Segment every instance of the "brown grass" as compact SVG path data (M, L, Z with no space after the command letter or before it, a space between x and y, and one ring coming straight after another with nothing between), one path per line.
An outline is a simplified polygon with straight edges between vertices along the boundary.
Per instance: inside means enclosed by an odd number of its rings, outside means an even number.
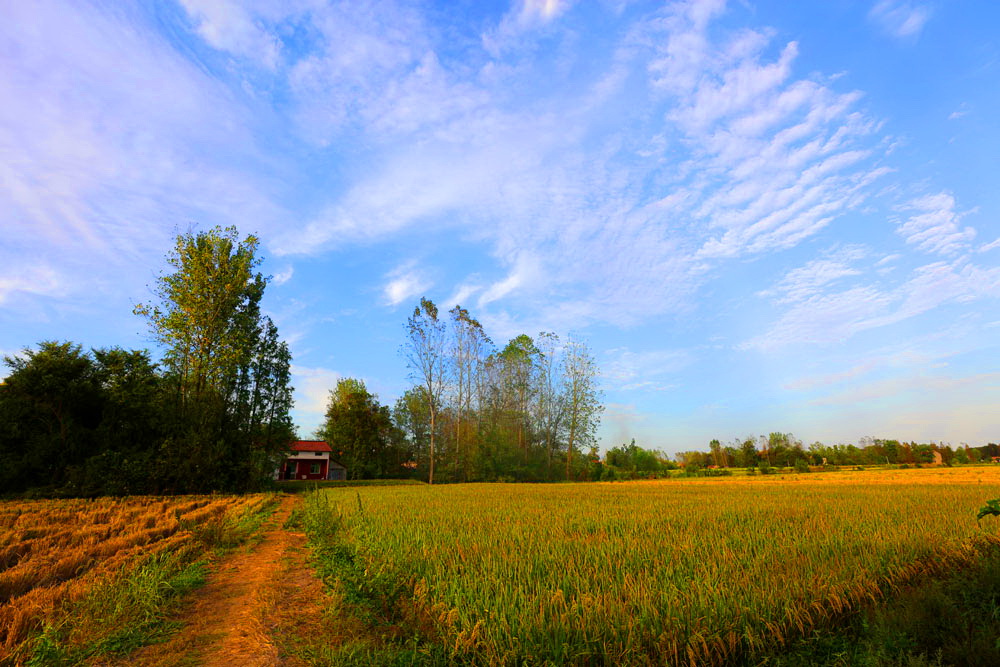
M46 623L55 622L64 606L82 598L97 580L138 560L167 550L175 551L190 547L195 540L190 528L226 514L235 515L264 502L264 496L230 497L138 497L125 499L16 501L0 503L0 656L24 655L26 641Z

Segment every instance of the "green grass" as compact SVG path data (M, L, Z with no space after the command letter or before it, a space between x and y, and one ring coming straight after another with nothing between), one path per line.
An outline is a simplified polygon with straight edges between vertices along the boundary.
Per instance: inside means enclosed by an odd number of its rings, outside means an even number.
M423 481L411 479L367 479L363 480L346 480L342 481L330 480L288 480L275 482L275 490L290 493L297 493L326 488L346 488L380 486L422 486L427 484Z
M83 599L69 605L61 623L45 627L35 641L32 654L27 664L32 666L67 665L78 664L86 659L103 655L125 655L141 646L166 639L176 627L168 621L170 614L176 610L184 595L203 585L208 565L204 560L190 561L195 552L188 550L177 553L154 555L135 567L124 568L93 587Z
M383 643L369 645L373 655L386 641L399 652L418 648L426 665L439 660L484 664L598 664L729 663L763 658L835 624L913 582L944 574L972 562L979 552L971 546L981 533L974 516L983 499L997 493L1000 475L978 483L969 474L914 470L879 473L781 476L635 484L475 485L330 489L308 495L301 517L322 576Z

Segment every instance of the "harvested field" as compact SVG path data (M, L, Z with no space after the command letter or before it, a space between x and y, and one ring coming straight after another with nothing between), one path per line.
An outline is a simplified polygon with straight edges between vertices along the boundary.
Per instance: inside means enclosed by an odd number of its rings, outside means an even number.
M102 609L95 595L121 594L129 589L128 583L163 576L173 576L214 548L233 546L245 538L273 504L273 498L263 495L235 497L216 496L140 497L122 499L23 501L0 503L0 664L17 664L27 659L37 647L41 632L50 643L55 640L82 648L101 639L100 632L115 632L113 615ZM90 624L80 614L85 607L104 617ZM137 591L135 597L156 598L158 591L145 595ZM145 613L155 615L155 609L143 609ZM149 581L154 590L161 584ZM128 608L116 612L128 614Z
M305 523L325 573L355 605L354 613L402 637L421 635L427 661L467 661L480 664L722 664L769 652L894 592L900 585L949 571L970 561L997 531L978 526L974 515L985 499L1000 496L1000 468L977 467L812 474L656 482L548 485L473 485L325 490L308 496Z

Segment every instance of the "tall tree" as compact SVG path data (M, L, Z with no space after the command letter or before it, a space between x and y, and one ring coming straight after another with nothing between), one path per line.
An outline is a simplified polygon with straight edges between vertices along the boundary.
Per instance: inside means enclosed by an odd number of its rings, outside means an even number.
M412 377L422 385L427 400L429 415L429 469L428 482L433 485L435 461L435 446L437 419L447 372L447 361L445 353L446 337L446 330L444 322L438 318L438 307L431 301L423 297L407 321L407 339L402 349L411 371Z
M713 464L718 467L727 467L727 462L721 443L717 438L710 441L710 448Z
M341 461L346 467L352 479L390 476L399 472L401 462L395 449L394 426L389 409L379 403L377 397L368 391L363 381L351 378L345 378L338 381L336 389L330 392L325 421L316 434L326 441L340 453Z
M469 450L472 443L469 432L473 413L472 406L476 379L483 361L483 353L489 341L477 319L470 316L468 310L457 305L448 312L452 316L451 325L451 369L450 377L454 402L454 437L455 479L468 480L468 467L472 454Z
M577 446L581 447L594 441L603 406L601 402L601 393L597 385L597 369L596 364L586 344L578 339L570 338L566 344L564 360L564 387L566 408L567 436L566 479L570 479L574 451Z
M558 371L559 367L557 358L561 342L556 334L548 332L541 332L538 337L539 360L538 369L538 387L535 408L536 418L544 440L546 453L546 476L552 479L552 457L565 414L565 404L564 395L560 392Z
M288 410L292 399L289 381L290 356L286 344L280 341L272 321L260 315L260 302L268 280L259 272L258 239L252 235L240 240L236 227L216 228L208 231L178 235L167 261L172 270L157 280L154 290L158 303L136 305L135 312L147 319L154 338L166 348L163 366L174 389L177 419L187 428L165 445L165 457L174 463L176 489L199 490L221 488L236 490L253 487L269 474L275 458L293 436Z
M510 340L499 356L504 372L504 390L507 395L508 417L512 423L516 438L517 447L521 450L524 461L528 460L528 435L529 403L535 390L535 375L540 354L531 337L523 333Z

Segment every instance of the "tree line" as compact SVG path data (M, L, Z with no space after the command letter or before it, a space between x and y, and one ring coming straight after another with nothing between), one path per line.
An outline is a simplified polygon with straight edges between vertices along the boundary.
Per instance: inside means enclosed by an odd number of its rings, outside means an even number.
M592 461L598 458L596 434L603 408L598 382L599 371L587 344L580 339L543 332L534 338L522 333L498 348L469 310L457 305L443 315L432 301L423 298L405 323L405 339L401 349L414 383L391 407L381 405L360 380L344 379L330 395L326 417L317 435L331 443L352 477L390 477L411 476L432 482L588 480Z
M954 447L949 444L908 442L892 439L865 437L860 439L858 444L826 445L818 441L806 446L791 433L773 432L765 436L738 438L724 446L718 439L710 441L708 451L686 451L676 455L677 462L685 467L708 468L753 468L819 466L911 465L941 463L946 465L988 462L994 457L1000 457L1000 446L992 443L981 447L971 447L964 444Z
M261 313L260 304L268 279L259 272L258 239L251 235L241 240L233 227L179 235L167 259L170 270L156 280L153 302L136 305L135 312L147 320L153 338L165 351L158 362L145 350L98 348L88 351L70 342L48 341L4 359L11 372L0 385L0 489L8 493L35 489L44 494L82 495L242 491L260 488L273 473L277 459L295 435L291 419L290 353L272 321Z

